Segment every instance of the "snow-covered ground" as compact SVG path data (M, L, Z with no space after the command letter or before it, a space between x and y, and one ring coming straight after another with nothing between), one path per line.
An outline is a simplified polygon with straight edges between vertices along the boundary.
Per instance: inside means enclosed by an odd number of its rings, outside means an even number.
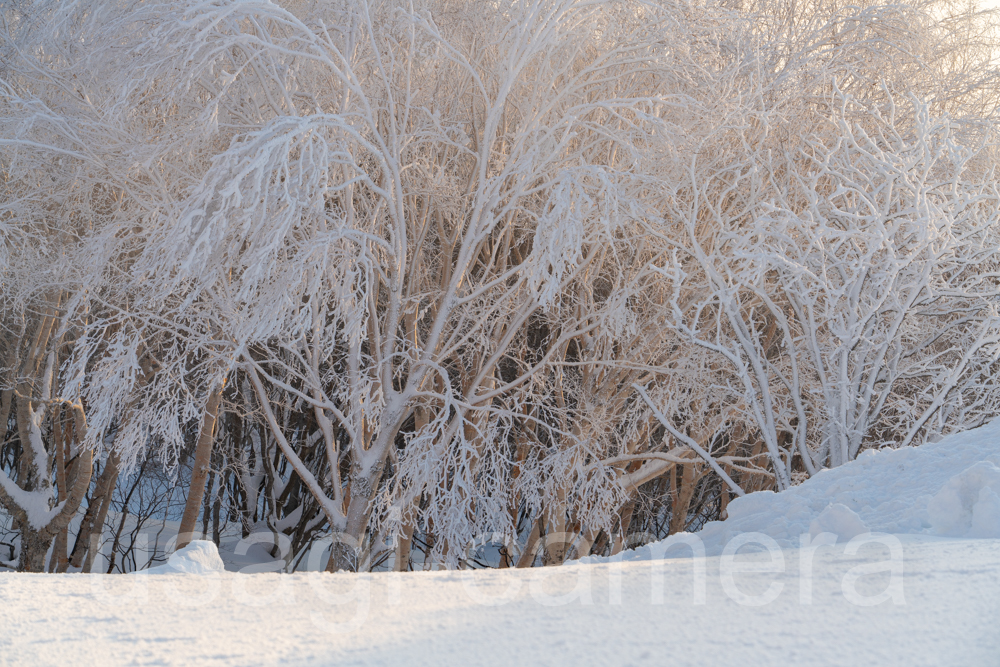
M228 573L210 543L196 543L150 573L124 576L0 574L0 664L286 664L373 665L468 664L753 665L943 665L997 667L1000 661L1000 429L999 422L919 448L870 454L781 494L761 493L731 502L728 520L623 555L616 561L597 559L549 569L356 575L307 573L293 575Z
M821 547L814 557L811 604L803 604L798 551L784 552L785 572L733 574L733 583L742 594L759 595L772 586L782 587L776 599L760 607L741 604L728 595L720 578L720 557L706 559L704 604L695 604L693 560L644 561L523 571L440 572L366 575L244 575L240 574L91 577L87 575L5 575L0 577L3 623L0 633L0 663L15 665L196 664L200 665L301 664L352 665L629 665L959 665L994 667L1000 663L1000 540L925 540L905 541L896 561L901 599L872 606L856 605L844 595L843 584L851 568L885 562L878 548L847 558L839 547ZM888 573L870 575L857 583L857 594L876 596L888 587Z

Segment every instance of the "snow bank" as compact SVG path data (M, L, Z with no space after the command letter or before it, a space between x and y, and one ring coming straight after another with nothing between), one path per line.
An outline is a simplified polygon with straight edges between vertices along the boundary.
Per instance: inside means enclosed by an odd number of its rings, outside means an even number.
M140 572L148 574L178 574L178 573L203 575L222 572L226 569L216 546L212 541L194 540L186 546L170 555L168 562L164 565L148 569Z
M872 532L858 514L845 505L838 503L833 503L823 510L817 518L810 523L809 532L811 538L815 538L822 533L830 533L836 535L838 541L849 541L856 536Z
M865 451L854 461L835 469L824 470L802 484L781 493L757 492L729 502L727 520L707 524L697 535L709 556L720 555L728 542L739 534L757 532L772 538L782 548L801 547L803 534L812 538L823 532L834 533L840 543L867 532L977 538L1000 538L1000 418L982 427L946 437L937 443L895 450ZM691 556L691 534L679 534L623 554L623 560L643 560ZM605 559L590 557L581 562L598 562Z
M928 504L929 518L935 532L940 535L958 537L989 538L1000 537L1000 469L990 461L981 461L948 481Z

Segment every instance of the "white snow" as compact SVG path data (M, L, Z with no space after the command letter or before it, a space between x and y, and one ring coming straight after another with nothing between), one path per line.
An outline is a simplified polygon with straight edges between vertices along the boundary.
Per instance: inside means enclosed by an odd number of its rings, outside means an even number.
M852 569L882 566L887 553L877 544L845 557L843 545L820 547L811 558L812 577L804 580L806 550L785 550L783 572L737 572L725 581L720 557L705 559L703 604L696 604L698 560L677 559L524 570L357 575L220 573L158 576L0 575L0 602L5 613L0 629L0 664L13 665L463 665L845 665L965 666L992 667L1000 654L1000 541L924 538L904 541L896 576L904 597L900 605L889 599L871 607L853 603L843 591ZM865 574L854 584L862 596L875 601L888 585L889 572ZM737 603L726 587L731 582L743 595L758 596L778 586L778 597L761 607ZM740 567L766 567L751 554ZM807 587L811 604L801 602Z
M931 524L937 534L951 536L985 537L1000 537L1000 468L988 461L982 461L951 478L927 505Z
M848 541L859 535L871 532L867 526L857 513L841 503L833 503L826 507L815 520L810 523L809 531L810 537L814 539L825 532L835 535L838 541Z
M150 568L139 574L197 574L201 575L225 571L225 565L214 542L203 540L193 540L186 546L170 555L166 564L161 566Z
M1000 422L920 448L870 454L781 494L759 493L731 502L728 520L710 524L698 534L679 536L612 558L551 569L362 574L245 574L225 571L212 542L194 542L154 571L160 576L0 574L0 664L315 665L665 665L961 665L989 667L1000 664L1000 515L997 494ZM707 557L690 558L703 547Z

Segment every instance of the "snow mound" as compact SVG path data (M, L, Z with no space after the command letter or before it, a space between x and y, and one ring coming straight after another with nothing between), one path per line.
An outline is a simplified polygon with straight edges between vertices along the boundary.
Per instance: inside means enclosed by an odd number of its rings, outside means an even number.
M1000 538L1000 468L988 461L982 461L950 479L928 504L929 517L935 532L940 535L955 537Z
M809 533L811 538L815 538L822 533L831 533L837 536L838 543L850 541L853 537L871 532L859 515L848 507L839 503L833 503L823 510L817 518L810 523Z
M728 542L737 535L753 532L767 536L783 548L796 548L822 532L835 533L841 542L866 532L986 538L1000 537L1000 418L982 427L946 437L936 443L893 450L865 451L854 461L837 468L822 471L800 485L779 493L764 491L731 500L726 521L710 522L698 534L675 534L664 540L621 554L623 560L644 560L691 556L693 540L702 542L707 556L720 555ZM607 559L589 556L580 562L599 562Z
M144 571L151 574L173 574L178 573L203 575L222 572L226 569L216 546L213 542L204 540L194 540L183 548L171 554L166 564L155 568Z

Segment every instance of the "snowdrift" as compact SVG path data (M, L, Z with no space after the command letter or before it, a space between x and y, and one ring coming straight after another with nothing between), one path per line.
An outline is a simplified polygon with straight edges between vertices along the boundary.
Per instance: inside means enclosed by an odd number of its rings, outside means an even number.
M982 427L944 438L936 443L898 449L867 450L856 460L835 469L824 470L802 484L780 493L758 492L730 501L727 520L709 523L697 534L708 556L720 555L728 541L740 534L754 532L771 537L781 548L799 548L803 534L812 538L823 532L835 534L840 543L867 532L970 538L1000 538L1000 418ZM654 558L682 558L691 556L690 534L681 533L623 554L623 560L648 560ZM608 559L591 556L579 562L600 562Z
M219 573L225 571L225 565L214 542L203 540L193 540L186 546L170 555L166 564L140 571L139 574L206 574Z

